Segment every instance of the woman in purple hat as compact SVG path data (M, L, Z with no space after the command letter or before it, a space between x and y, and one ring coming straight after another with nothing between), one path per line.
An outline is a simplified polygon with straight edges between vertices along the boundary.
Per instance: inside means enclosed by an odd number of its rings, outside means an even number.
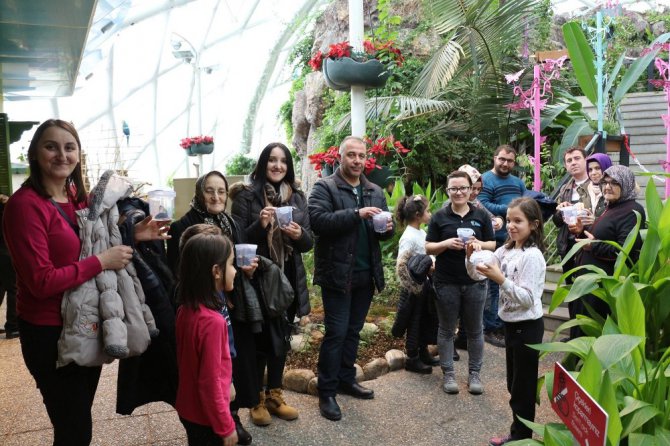
M588 176L591 181L588 186L588 190L593 208L592 210L595 218L599 217L605 211L605 200L600 187L600 181L603 176L603 172L607 169L612 166L612 162L609 156L604 153L594 153L586 158Z

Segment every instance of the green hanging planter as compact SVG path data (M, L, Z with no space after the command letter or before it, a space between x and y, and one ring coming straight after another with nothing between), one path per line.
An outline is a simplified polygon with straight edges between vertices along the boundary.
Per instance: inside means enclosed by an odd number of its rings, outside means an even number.
M381 169L374 168L369 174L365 175L368 180L369 181L379 186L383 189L392 181L392 177L395 176L396 172L387 166L382 166Z
M364 62L359 62L347 57L336 59L332 59L328 58L324 59L322 69L325 81L328 86L334 90L343 91L349 90L351 86L361 86L367 88L380 88L384 86L390 75L390 73L379 60L375 59L368 60Z
M214 144L212 143L209 144L202 143L198 144L193 144L186 149L188 156L193 156L211 154L214 149Z

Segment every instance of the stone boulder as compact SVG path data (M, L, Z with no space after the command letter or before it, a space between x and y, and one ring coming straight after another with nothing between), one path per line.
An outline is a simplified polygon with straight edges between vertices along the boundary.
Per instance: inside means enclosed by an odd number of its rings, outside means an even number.
M309 381L307 389L307 392L309 395L318 396L318 377L314 377Z
M389 372L390 370L388 362L383 358L378 358L371 361L363 367L364 377L365 375L365 380L370 380L375 379L380 376Z
M315 374L311 370L305 369L292 369L294 370L289 370L284 373L282 385L285 389L301 393L307 393L310 381L315 378Z
M385 354L385 358L388 364L390 371L398 370L404 368L405 362L405 356L404 352L396 349L392 349Z
M360 383L361 382L366 380L364 372L362 367L358 364L354 364L355 372L356 370L355 378L356 382Z

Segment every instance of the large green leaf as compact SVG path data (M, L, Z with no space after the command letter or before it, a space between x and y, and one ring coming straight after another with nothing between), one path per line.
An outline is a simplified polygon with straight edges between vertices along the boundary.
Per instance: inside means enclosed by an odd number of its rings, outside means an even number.
M601 363L603 369L607 369L620 361L634 350L645 339L640 337L622 334L623 335L605 335L598 338L593 342L593 349Z
M624 406L620 413L623 427L622 437L628 436L653 418L661 413L659 410L647 402L636 399L631 396L624 396Z
M636 82L642 73L646 71L648 66L654 59L660 48L655 45L667 42L670 38L670 33L665 33L657 38L650 47L651 51L647 54L635 60L628 69L617 86L612 99L613 105L612 109L616 109L625 95Z
M543 437L545 446L573 446L576 442L575 438L564 424L550 423L546 425Z
M578 22L569 22L563 25L563 33L575 76L582 91L591 103L595 106L597 99L596 68L594 64L595 58L593 51L588 42Z
M599 397L602 378L601 377L603 371L600 363L594 351L591 350L584 361L581 369L577 378L577 381L589 395L596 399Z
M629 277L624 282L617 296L616 303L617 324L621 330L622 334L627 334L638 337L644 338L646 334L645 329L645 309L639 294L632 281Z
M561 143L559 151L561 158L565 150L570 147L577 145L579 136L592 134L593 132L588 122L582 117L577 117L565 131Z
M658 258L659 251L661 247L661 241L657 231L654 227L650 227L647 231L647 234L642 246L637 265L637 270L640 276L639 279L642 283L649 283L651 278L654 273L654 266Z
M622 425L618 410L617 400L615 394L614 387L611 382L609 372L604 372L598 402L607 413L608 414L607 433L608 443L613 445L619 443L620 437L622 430Z

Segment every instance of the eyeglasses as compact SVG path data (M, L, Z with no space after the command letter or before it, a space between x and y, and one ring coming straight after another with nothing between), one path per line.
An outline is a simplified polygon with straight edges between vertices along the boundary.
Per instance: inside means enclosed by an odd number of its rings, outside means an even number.
M605 188L607 186L613 187L616 186L621 187L621 185L617 182L613 180L601 180L599 184L601 189Z
M468 186L462 186L460 187L451 187L446 189L448 192L454 194L458 192L463 193L464 193L470 190L471 188Z
M515 163L515 159L511 159L502 157L500 156L496 156L497 160L502 163L513 164Z

